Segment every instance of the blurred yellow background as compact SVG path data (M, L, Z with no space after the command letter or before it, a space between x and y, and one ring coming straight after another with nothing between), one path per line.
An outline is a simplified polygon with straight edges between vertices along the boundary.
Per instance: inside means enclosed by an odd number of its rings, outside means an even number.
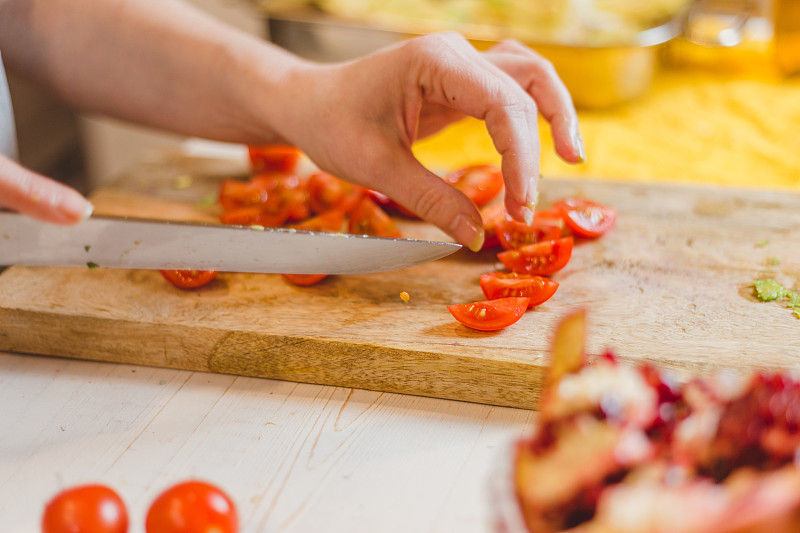
M586 147L586 163L576 166L563 163L555 154L547 125L540 124L543 175L610 179L624 181L662 181L711 183L736 186L800 190L800 77L782 77L771 67L769 50L738 49L714 51L677 43L682 49L671 49L673 65L658 72L649 91L634 101L606 110L578 111ZM468 119L418 143L414 151L427 164L435 168L446 168L453 164L499 160L482 123Z

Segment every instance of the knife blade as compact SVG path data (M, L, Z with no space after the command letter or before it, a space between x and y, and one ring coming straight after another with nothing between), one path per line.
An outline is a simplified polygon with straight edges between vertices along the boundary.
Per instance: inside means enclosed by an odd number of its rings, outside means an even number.
M312 232L283 228L265 228L104 216L94 216L75 226L63 226L42 222L13 212L0 212L0 265L51 266L72 266L137 269L215 270L229 272L306 274L361 274L402 269L442 258L460 249L460 245L453 243L335 233Z

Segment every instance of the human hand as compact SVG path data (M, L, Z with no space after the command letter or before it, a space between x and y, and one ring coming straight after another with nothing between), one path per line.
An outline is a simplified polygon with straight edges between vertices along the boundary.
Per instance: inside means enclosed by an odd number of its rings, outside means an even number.
M89 216L93 209L92 204L76 191L51 179L29 170L6 157L0 155L0 206L5 207L43 221L67 225L76 224Z
M345 179L381 191L474 250L480 249L484 237L479 211L466 196L437 177L414 158L411 147L415 140L467 115L484 120L495 147L501 155L506 192L505 204L509 215L519 220L532 220L539 174L538 110L550 122L557 152L568 162L582 162L583 152L575 111L568 92L549 63L524 45L509 40L482 54L457 34L432 34L404 42L350 63L331 65L306 65L293 72L287 81L293 93L304 98L295 105L286 107L280 130L287 140L301 147L321 168Z

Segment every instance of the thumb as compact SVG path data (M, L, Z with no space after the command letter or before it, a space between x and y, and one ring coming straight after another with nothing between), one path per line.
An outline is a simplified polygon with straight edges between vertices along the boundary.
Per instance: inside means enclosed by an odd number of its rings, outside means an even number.
M464 194L425 168L413 155L410 151L403 150L400 156L396 157L392 169L393 174L401 179L387 177L381 181L385 194L409 209L421 218L435 225L451 236L457 241L474 251L480 251L484 241L484 233L480 213L471 200Z
M10 159L0 155L0 205L43 221L67 225L76 224L89 216L93 209L92 204L75 190L56 181L29 170Z

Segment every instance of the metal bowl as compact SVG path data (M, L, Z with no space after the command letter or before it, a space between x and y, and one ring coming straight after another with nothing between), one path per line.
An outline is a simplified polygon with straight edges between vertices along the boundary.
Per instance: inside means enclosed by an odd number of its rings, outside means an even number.
M546 40L536 41L528 40L527 44L551 61L570 91L577 107L593 109L605 108L626 102L644 93L649 87L659 63L658 51L661 46L680 34L683 27L683 17L676 17L666 23L637 33L624 40L606 41L601 44L561 43ZM269 35L272 42L300 56L314 61L331 62L350 60L397 42L420 34L344 20L321 12L302 11L269 13L267 19ZM487 49L500 39L490 39L472 34L468 31L461 32L479 49Z

